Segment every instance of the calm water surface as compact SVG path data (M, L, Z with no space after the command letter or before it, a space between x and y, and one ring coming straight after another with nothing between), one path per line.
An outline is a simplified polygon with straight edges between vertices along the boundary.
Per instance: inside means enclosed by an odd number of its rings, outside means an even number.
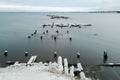
M6 61L10 60L11 61L27 62L31 55L37 55L37 61L45 61L49 60L53 61L57 60L52 56L55 51L60 55L64 57L67 57L70 64L74 64L78 62L79 61L81 62L83 66L88 66L89 72L85 71L88 77L89 76L94 78L98 78L101 80L120 80L120 67L100 67L100 71L99 69L96 70L90 69L89 65L95 67L95 65L102 64L103 62L103 52L105 49L108 53L108 58L107 62L111 62L118 63L120 62L120 36L119 38L120 32L120 14L104 14L84 13L0 13L0 65L1 67L6 66ZM60 28L54 27L53 29L50 27L43 28L42 25L45 24L52 24L50 23L55 22L55 24L61 24L59 23L68 24L72 24L76 23L77 24L92 24L93 26L78 28ZM53 14L66 16L71 17L68 19L51 19L47 16L45 16L49 14ZM58 36L57 40L55 42L51 37L52 35L56 35L55 30L59 29L60 33L56 36ZM30 35L36 30L38 31L36 35L35 35L29 39L26 37ZM81 56L79 60L75 57L77 52L80 52ZM29 56L25 58L24 54L25 50L29 52ZM8 52L8 56L6 57L4 56L4 52L7 48ZM44 35L42 33L47 30L49 30L49 33ZM72 40L70 43L69 39L69 36L72 36ZM43 36L43 40L40 39L41 34ZM66 33L67 30L69 30L69 34ZM96 34L98 35L93 35Z

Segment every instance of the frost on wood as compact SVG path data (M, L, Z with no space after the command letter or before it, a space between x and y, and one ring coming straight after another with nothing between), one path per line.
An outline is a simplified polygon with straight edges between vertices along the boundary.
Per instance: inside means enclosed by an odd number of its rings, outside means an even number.
M74 66L71 66L70 69L70 74L73 78L74 76Z
M64 60L64 68L65 74L68 74L68 62L66 57Z
M28 65L34 62L35 61L37 56L32 56L27 63Z
M77 63L77 70L81 71L82 70L83 70L81 63Z
M62 59L62 57L60 55L58 58L58 70L62 72L63 70Z

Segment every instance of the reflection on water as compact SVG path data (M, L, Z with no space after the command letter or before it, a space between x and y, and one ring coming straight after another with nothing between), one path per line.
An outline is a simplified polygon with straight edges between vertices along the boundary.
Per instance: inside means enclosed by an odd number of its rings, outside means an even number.
M104 59L103 57L103 63L106 63L108 59Z
M99 72L104 70L105 69L101 66L93 65L89 65L85 68L86 70L86 71L94 73Z

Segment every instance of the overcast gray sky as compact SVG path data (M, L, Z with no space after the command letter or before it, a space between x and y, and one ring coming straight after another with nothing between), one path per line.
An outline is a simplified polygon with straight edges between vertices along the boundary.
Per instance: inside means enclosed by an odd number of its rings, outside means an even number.
M51 11L66 11L64 12L71 11L88 11L103 10L120 10L120 0L0 0L0 10L1 12L4 11L2 12L7 11L34 11L32 12L37 11L44 11L42 12Z

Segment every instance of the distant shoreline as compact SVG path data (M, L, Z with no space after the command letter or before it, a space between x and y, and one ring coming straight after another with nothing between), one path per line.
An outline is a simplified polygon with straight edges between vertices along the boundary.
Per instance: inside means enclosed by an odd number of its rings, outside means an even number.
M88 11L84 12L85 11L81 12L51 12L53 11L49 12L33 12L25 11L27 12L23 11L25 12L21 11L11 12L4 11L6 12L0 12L1 13L120 13L120 11L90 11L86 12Z

